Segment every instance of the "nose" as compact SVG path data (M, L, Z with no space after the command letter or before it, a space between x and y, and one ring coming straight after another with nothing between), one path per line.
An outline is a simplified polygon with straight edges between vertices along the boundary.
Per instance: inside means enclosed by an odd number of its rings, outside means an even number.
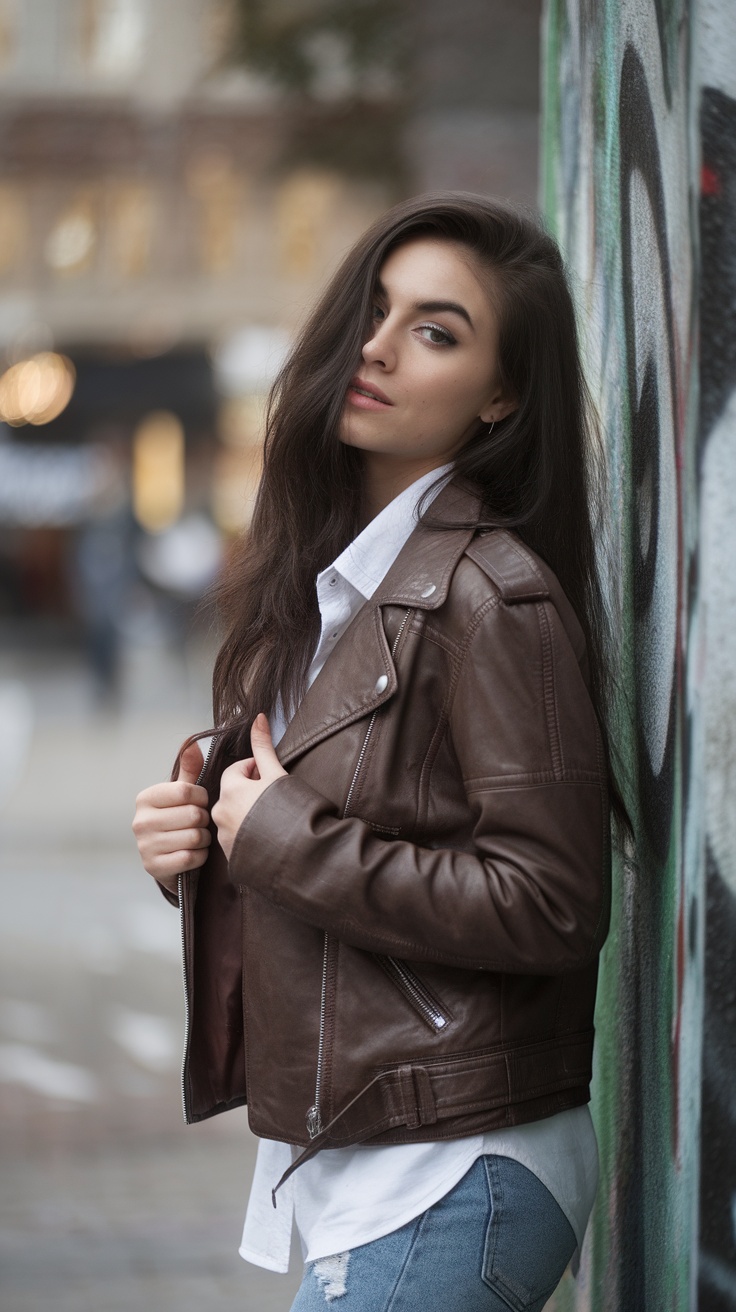
M372 334L364 344L362 350L362 357L366 364L376 364L390 371L396 366L396 354L388 324L386 320L374 325L374 330Z

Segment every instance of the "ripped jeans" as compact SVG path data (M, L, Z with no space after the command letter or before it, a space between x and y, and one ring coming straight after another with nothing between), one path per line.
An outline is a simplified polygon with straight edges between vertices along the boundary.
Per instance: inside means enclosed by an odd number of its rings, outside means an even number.
M573 1230L555 1199L531 1171L509 1158L489 1154L478 1159L453 1190L426 1211L391 1234L347 1252L309 1263L290 1312L328 1312L335 1303L334 1312L540 1312L559 1282L577 1246Z

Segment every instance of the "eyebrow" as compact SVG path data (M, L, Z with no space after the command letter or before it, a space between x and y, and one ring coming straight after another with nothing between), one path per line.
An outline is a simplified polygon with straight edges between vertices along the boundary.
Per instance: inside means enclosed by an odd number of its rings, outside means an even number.
M463 318L471 328L474 328L471 317L466 309L460 304L452 301L442 300L434 300L415 303L415 308L423 313L452 312Z
M415 303L413 308L423 313L430 313L451 312L464 319L474 331L474 326L470 315L463 305L454 301L437 299L418 302ZM376 292L387 298L386 289L379 278L376 282Z

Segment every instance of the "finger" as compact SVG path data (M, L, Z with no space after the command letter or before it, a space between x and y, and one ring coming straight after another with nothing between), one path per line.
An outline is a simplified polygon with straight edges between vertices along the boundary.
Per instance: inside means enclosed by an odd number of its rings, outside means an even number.
M243 778L254 779L260 779L254 757L250 757L235 762L222 772L220 783L220 794L226 791L231 784L237 785Z
M201 867L207 859L208 853L206 849L194 850L183 850L152 857L145 867L154 878L172 880L176 892L176 875Z
M210 829L200 829L179 830L154 834L150 835L144 845L145 851L153 856L166 855L176 852L187 851L198 851L209 846L212 840Z
M274 773L282 774L282 768L274 749L268 720L264 713L259 713L254 722L251 731L251 746L261 779L265 779Z
M138 803L132 823L132 829L139 846L146 843L150 838L164 831L191 829L207 829L209 825L209 814L206 809L195 806L185 806L158 808L146 803Z
M199 743L195 741L187 746L181 754L178 781L196 785L204 765L204 759Z
M203 808L194 806L180 806L163 809L151 809L145 819L145 827L155 831L166 831L200 829L207 829L209 822L209 812Z
M151 786L139 793L136 799L137 807L151 806L162 809L180 805L195 805L207 809L209 801L207 790L202 786L195 785L187 782L176 781L156 784Z

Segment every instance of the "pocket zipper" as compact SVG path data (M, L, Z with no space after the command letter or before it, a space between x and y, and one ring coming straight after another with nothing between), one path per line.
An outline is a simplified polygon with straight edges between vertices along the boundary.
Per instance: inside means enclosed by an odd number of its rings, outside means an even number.
M414 1009L434 1032L441 1032L450 1022L451 1018L420 978L404 962L392 957L379 954L374 954L376 960Z

